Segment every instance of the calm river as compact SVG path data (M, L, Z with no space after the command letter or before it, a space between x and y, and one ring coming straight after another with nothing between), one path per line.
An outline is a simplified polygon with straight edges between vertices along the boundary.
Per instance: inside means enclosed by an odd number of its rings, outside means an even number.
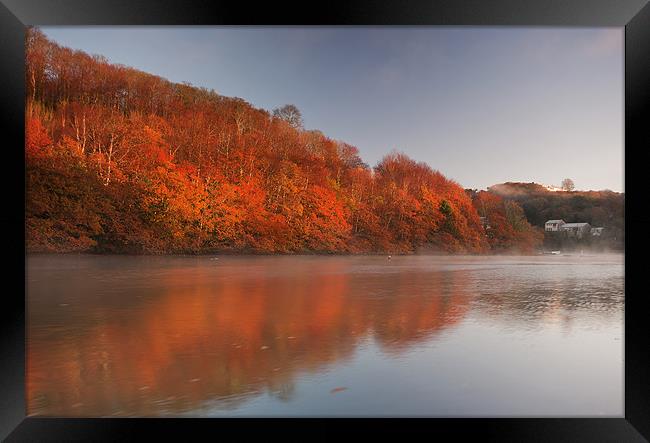
M375 256L212 257L32 256L27 258L27 390L29 415L53 416L603 416L623 416L623 367L624 272L623 255L502 257Z

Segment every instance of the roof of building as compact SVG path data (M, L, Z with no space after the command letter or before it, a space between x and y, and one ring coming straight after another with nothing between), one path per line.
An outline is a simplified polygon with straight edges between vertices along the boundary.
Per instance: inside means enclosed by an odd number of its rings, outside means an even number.
M565 223L564 220L558 219L560 220L548 220L544 223L558 223L560 222Z
M565 228L579 227L590 226L589 223L582 222L580 223L566 223L562 226Z

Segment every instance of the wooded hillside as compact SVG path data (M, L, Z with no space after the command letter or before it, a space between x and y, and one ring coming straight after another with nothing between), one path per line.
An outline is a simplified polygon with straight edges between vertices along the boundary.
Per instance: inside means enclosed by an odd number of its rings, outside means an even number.
M454 253L481 253L512 248L529 251L541 242L540 232L530 227L519 207L493 198L488 205L500 224L497 236L486 233L472 198L458 185L427 165L393 151L372 169L363 163L355 147L328 137L317 130L304 130L297 108L289 106L271 112L255 108L242 99L225 97L206 89L177 83L65 47L48 40L37 28L27 31L26 52L26 147L27 201L26 218L28 251L70 252L163 253L244 252L273 253L323 252L336 253L440 251Z
M602 236L598 239L601 247L611 249L623 249L625 236L624 216L625 208L625 194L607 190L597 191L568 191L552 192L537 183L504 183L489 187L488 191L506 200L518 203L522 208L527 219L534 226L543 227L546 220L561 219L568 223L574 223L581 222L588 223L593 227L605 227Z

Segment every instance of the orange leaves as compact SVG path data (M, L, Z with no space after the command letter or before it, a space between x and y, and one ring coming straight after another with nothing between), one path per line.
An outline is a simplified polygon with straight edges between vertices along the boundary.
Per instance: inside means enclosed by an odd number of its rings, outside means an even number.
M416 162L401 153L391 153L383 158L365 186L371 186L370 203L372 210L378 217L378 226L374 227L371 238L375 238L376 248L398 252L410 252L422 249L455 252L480 252L485 248L480 239L478 218L469 198L465 194L462 188L425 164Z
M41 122L39 118L27 118L26 125L26 132L25 134L26 138L25 147L26 155L28 160L45 157L47 154L45 149L52 144L52 142Z
M508 251L530 253L541 243L542 238L536 230L527 221L520 206L515 201L506 201L496 194L484 191L480 191L474 198L473 203L478 213L482 218L486 238L493 251Z
M312 251L329 252L346 251L345 241L349 238L351 226L347 220L343 203L331 189L316 185L309 187L304 197L305 213L307 217L303 217L302 230L305 240L305 248Z
M148 126L144 126L143 131L143 139L141 140L142 154L149 157L153 162L163 164L169 163L172 160L165 142L162 137L162 134L156 130Z
M228 250L251 252L412 252L422 249L456 252L483 252L488 244L496 249L515 244L534 244L534 237L517 207L507 207L495 196L480 193L474 204L461 187L424 163L415 161L401 153L390 153L372 171L361 161L356 147L329 138L320 132L291 125L239 99L223 97L211 91L171 82L127 67L111 65L104 59L57 46L35 30L28 30L26 152L31 175L48 181L40 186L28 187L28 222L35 227L32 245L53 248L46 235L61 236L59 250L85 248L98 251L193 252ZM485 233L478 215L490 218L492 231Z

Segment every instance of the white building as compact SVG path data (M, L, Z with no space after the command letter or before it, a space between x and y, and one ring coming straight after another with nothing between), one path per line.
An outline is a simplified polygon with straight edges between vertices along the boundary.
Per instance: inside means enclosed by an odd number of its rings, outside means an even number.
M563 220L559 219L561 220L549 220L545 222L545 231L552 232L556 232L561 230L562 226L566 224Z
M591 225L588 223L564 223L561 228L562 231L566 231L569 237L574 236L578 238L582 238L582 236L586 234L591 232Z

